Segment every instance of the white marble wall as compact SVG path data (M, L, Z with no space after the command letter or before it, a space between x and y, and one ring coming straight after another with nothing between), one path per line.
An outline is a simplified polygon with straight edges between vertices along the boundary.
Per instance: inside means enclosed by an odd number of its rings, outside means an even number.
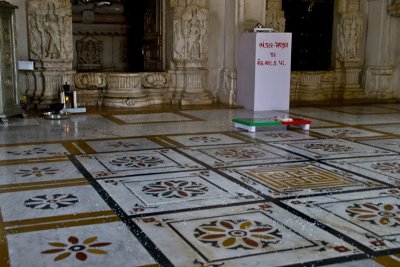
M208 60L205 65L208 70L208 87L214 95L218 96L219 100L224 103L234 104L235 90L235 74L236 64L235 60L236 42L241 32L252 27L258 22L265 23L266 0L204 0L199 2L209 10L209 39ZM367 26L363 37L361 63L363 71L361 89L377 98L386 98L391 97L390 93L392 89L392 95L400 99L400 77L399 73L400 63L400 49L398 45L398 37L400 33L400 18L395 12L390 15L388 9L396 0L360 0L360 11ZM29 55L26 8L27 0L7 0L12 4L17 5L17 43L19 60L29 60ZM19 74L20 85L19 89L22 95L29 87L35 86L32 76L25 76L24 72ZM348 1L335 0L336 13L340 12L340 8ZM381 85L386 86L389 82L388 89L383 89L390 94L380 94ZM332 46L335 54L335 42ZM178 2L178 0L171 0L171 2ZM336 23L341 22L336 18ZM393 72L390 74L390 67ZM171 46L167 44L167 49Z

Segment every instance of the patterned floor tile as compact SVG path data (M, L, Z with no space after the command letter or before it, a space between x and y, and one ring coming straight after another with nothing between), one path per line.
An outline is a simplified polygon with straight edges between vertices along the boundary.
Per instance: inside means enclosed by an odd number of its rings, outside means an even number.
M11 165L0 166L0 185L3 185L19 183L28 183L48 181L57 181L67 179L83 178L83 176L72 163L68 160L69 161L64 161L36 163L30 163Z
M259 139L260 140L267 142L284 141L299 140L308 139L314 139L314 137L312 137L307 134L303 134L291 131L283 130L275 130L271 131L261 131L263 132L258 131L255 133L245 132L241 132L242 135L244 135Z
M400 138L394 138L390 139L386 139L372 140L359 141L362 143L369 145L375 146L379 148L385 149L393 151L400 153Z
M400 156L386 156L382 157L360 158L351 159L331 160L326 161L328 164L351 171L355 173L361 174L379 181L387 183L396 186L400 186Z
M372 130L376 130L390 134L400 135L400 124L389 124L385 125L370 125L364 127Z
M195 265L210 266L267 266L275 266L288 265L300 262L304 263L339 257L356 255L361 253L352 246L294 215L270 203L260 203L262 204L243 205L239 207L230 207L178 213L173 215L164 215L133 219L154 242L175 266L191 266Z
M30 145L12 146L0 147L0 160L8 160L29 159L33 159L51 157L56 157L65 156L70 153L65 149L63 145L59 144L39 144L37 145Z
M300 161L306 159L302 157L264 144L259 144L254 144L223 145L218 146L182 148L180 150L197 159L213 167L217 168L248 165L264 164L282 162Z
M134 138L130 139L121 139L113 140L91 141L85 141L89 146L97 152L108 152L125 151L145 149L152 149L161 148L160 145L146 138Z
M218 134L205 134L187 135L167 136L166 138L178 143L178 145L183 146L195 146L216 145L225 144L244 143L244 141L228 136L224 134L220 134L216 133Z
M337 127L335 128L328 128L312 129L312 132L320 134L331 137L340 138L357 138L376 137L383 136L383 134L356 128L350 127Z
M356 241L362 245L374 251L382 251L390 249L400 249L400 207L399 203L400 191L396 189L389 189L387 190L365 191L361 193L354 193L340 194L332 196L325 196L283 201L293 208L309 216L330 227L344 235Z
M271 143L271 145L284 149L309 157L313 159L325 159L344 158L380 155L389 155L394 153L389 151L345 140L341 139L322 139L320 140L312 140L290 141L283 143Z
M203 169L204 167L183 156L171 149L157 149L155 150L129 151L124 152L106 153L97 154L79 155L76 158L94 178L103 178L123 176L146 174L180 171L199 169Z
M345 106L333 107L329 107L330 110L338 111L355 115L374 114L381 114L398 113L398 111L376 106L375 107L373 106L368 105L364 106Z
M0 193L0 209L2 216L4 222L23 220L46 217L51 217L70 214L75 214L89 212L111 210L90 185L81 186L63 187L28 191L4 193Z
M163 123L168 122L185 121L189 121L193 120L189 118L178 114L172 113L153 113L151 114L140 114L118 115L114 115L114 117L128 124L143 123L147 123L151 122L156 123L158 122Z
M242 182L264 194L273 197L282 197L299 196L326 193L330 194L339 192L356 190L361 189L370 189L388 187L386 185L375 182L369 180L342 170L314 162L302 162L294 163L256 166L232 168L221 170L228 175Z
M23 233L8 235L7 238L9 250L9 257L11 266L63 266L67 267L74 266L140 266L154 263L155 261L137 240L124 224L119 222L96 224L92 225L42 231Z
M187 172L171 173L147 176L139 176L120 178L107 179L98 181L103 188L120 206L128 215L146 214L156 212L173 212L181 210L218 205L225 205L256 200L261 200L262 198L219 175L211 171L196 171L192 172Z

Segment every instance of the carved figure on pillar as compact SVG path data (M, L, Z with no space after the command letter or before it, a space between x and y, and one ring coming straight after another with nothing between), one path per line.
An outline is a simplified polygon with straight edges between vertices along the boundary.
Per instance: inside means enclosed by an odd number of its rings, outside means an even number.
M70 2L67 0L30 0L28 3L28 11L29 31L30 35L29 41L30 57L34 60L44 60L48 59L52 60L56 59L65 60L72 60L72 33L71 10Z
M360 60L360 41L362 30L362 21L358 13L348 13L343 15L342 22L338 26L338 60L342 62L355 62Z
M73 86L72 79L73 74L72 67L73 52L72 51L72 13L70 0L27 0L29 44L30 59L34 61L36 69L34 73L36 82L35 89L31 91L34 96L34 102L45 109L47 105L58 101L58 92L63 84L67 82Z
M195 5L190 5L180 10L173 23L174 27L174 41L173 60L178 63L188 63L186 62L200 63L207 60L208 44L208 10Z
M102 41L98 40L95 37L87 36L80 40L76 42L77 52L78 66L78 70L102 70L103 58L103 45Z
M265 26L269 28L273 28L274 31L279 32L284 32L285 30L285 22L284 11L282 11L282 0L267 0L267 7L265 21Z

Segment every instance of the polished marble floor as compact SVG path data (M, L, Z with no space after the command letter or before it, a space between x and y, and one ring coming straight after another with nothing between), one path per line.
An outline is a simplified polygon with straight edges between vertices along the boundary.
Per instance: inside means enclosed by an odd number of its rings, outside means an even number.
M0 267L73 266L119 267L132 266L296 266L363 267L400 266L400 104L380 104L367 106L297 107L288 112L278 111L253 112L242 109L231 109L219 106L181 109L175 107L149 110L91 110L85 114L75 114L68 120L47 120L38 115L30 114L25 118L10 118L8 125L0 124ZM311 131L303 131L297 128L261 127L254 134L233 128L232 118L285 116L287 114L312 120Z

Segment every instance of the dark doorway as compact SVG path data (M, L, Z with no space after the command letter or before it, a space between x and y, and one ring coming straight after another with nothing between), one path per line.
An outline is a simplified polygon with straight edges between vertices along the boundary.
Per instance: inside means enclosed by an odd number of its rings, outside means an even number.
M161 0L142 0L140 1L125 1L125 15L129 24L128 41L128 54L129 70L134 72L147 71L159 71L163 70L163 40L162 38L163 24Z
M283 9L285 13L286 23L285 32L292 32L292 70L299 71L309 71L328 70L331 66L333 16L334 6L333 0L283 0Z

